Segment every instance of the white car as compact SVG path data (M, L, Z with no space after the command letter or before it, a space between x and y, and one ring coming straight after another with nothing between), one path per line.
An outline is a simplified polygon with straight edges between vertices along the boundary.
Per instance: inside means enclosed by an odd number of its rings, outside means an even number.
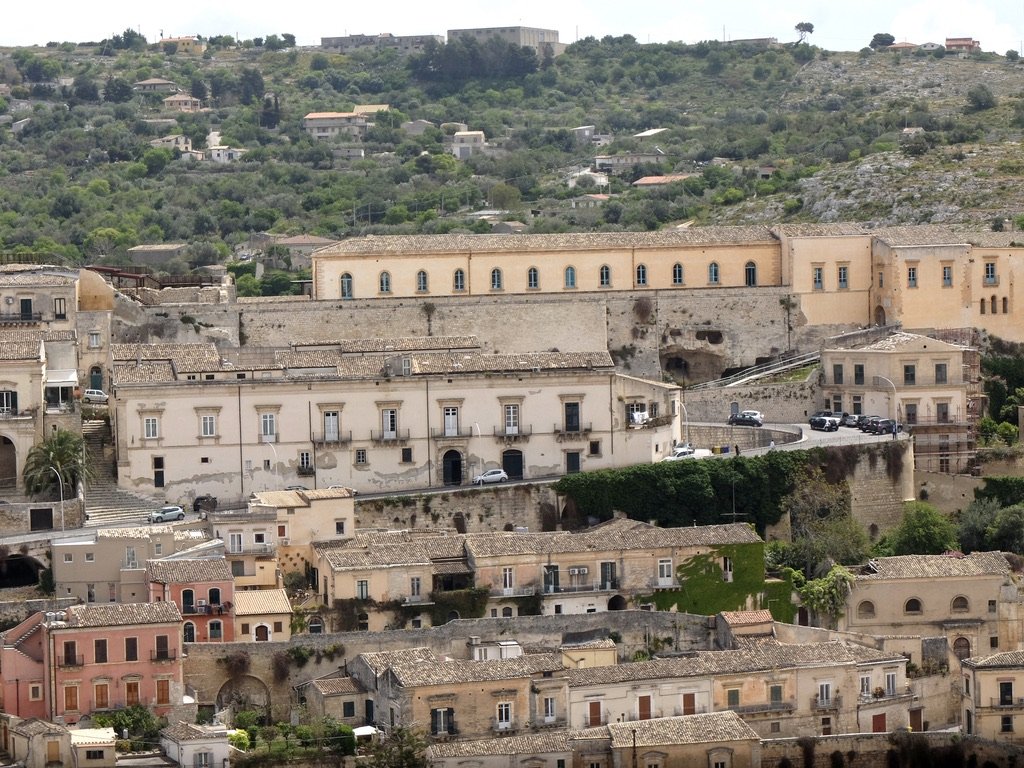
M673 449L673 453L661 460L663 461L675 461L687 459L696 459L710 457L712 454L712 450L695 448L688 444L678 445Z
M148 522L155 523L165 522L169 520L183 520L185 517L184 509L180 506L176 505L167 505L158 510L150 513Z
M762 412L755 410L745 410L740 413L741 416L753 418L759 421L764 422L764 416Z
M505 482L509 480L509 476L502 468L494 468L474 477L473 482L478 485L494 483Z
M107 404L109 399L107 394L101 390L97 389L86 389L83 394L82 399L84 403L92 403Z

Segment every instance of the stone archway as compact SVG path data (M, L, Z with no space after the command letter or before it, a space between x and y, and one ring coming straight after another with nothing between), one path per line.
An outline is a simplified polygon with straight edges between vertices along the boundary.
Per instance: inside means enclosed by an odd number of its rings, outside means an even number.
M882 326L886 325L886 314L884 309L881 305L877 305L875 309L874 314L874 322L876 326Z
M442 480L444 485L448 486L461 484L463 479L463 459L462 455L458 450L450 449L443 454L442 461Z
M216 699L217 710L232 707L233 711L251 710L260 710L264 712L269 712L271 703L270 692L266 684L257 678L250 675L244 675L227 680L219 689Z
M17 452L15 444L6 435L0 438L0 488L16 488L18 479Z
M608 600L608 611L620 611L628 609L628 604L625 598L621 595L615 595Z

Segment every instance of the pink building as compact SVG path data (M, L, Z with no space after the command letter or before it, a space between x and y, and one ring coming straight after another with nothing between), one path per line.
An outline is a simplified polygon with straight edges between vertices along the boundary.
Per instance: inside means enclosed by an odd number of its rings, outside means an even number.
M175 604L183 617L182 636L183 642L230 642L234 640L234 624L232 617L234 598L234 584L229 563L222 557L207 559L177 559L151 560L147 565L150 602L167 601Z
M69 607L66 611L38 613L3 634L0 649L0 704L5 712L24 718L36 717L74 725L84 714L142 704L160 716L182 702L181 615L172 601L154 603L108 604L83 604Z

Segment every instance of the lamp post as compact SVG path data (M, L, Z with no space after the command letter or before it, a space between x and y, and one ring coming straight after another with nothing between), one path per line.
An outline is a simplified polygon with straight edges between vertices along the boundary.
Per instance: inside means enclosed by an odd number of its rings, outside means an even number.
M58 485L60 497L61 523L61 529L63 533L65 530L64 497L62 477L60 473L54 466L50 465L49 468L56 476L58 480Z
M690 443L689 439L688 426L688 413L685 404L681 401L679 401L680 405L683 410L684 416L684 443L688 446Z
M897 392L895 384L889 379L883 376L874 376L876 387L879 382L885 382L892 387L893 393L892 403L893 415L893 422L897 421Z
M279 462L275 446L270 439L266 439L265 444L272 449L274 457L274 464L273 471L276 481L277 489L280 489L280 477L277 468ZM274 436L264 436L266 438Z

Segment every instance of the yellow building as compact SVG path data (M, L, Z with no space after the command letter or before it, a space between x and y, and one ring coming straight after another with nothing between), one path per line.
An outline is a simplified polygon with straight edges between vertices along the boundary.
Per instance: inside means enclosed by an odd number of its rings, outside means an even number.
M966 658L961 661L962 679L960 689L963 734L1002 743L1024 743L1024 652L1015 650Z
M233 612L234 618L235 640L239 642L265 642L269 641L284 642L291 638L291 627L292 609L285 590L283 589L235 590Z

